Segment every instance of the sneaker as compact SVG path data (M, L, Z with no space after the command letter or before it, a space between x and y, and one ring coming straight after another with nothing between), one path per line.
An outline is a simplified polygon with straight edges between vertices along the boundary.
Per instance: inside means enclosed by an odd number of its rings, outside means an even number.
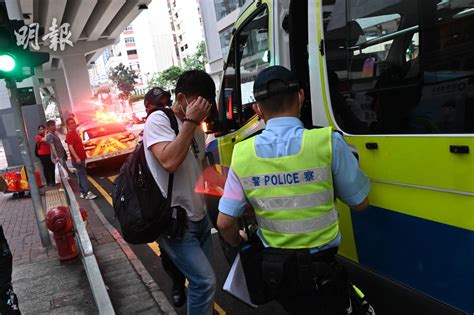
M85 194L84 193L80 193L79 197L82 199L86 198L85 197Z
M97 198L97 196L91 192L90 191L86 194L85 199L87 199L89 200Z

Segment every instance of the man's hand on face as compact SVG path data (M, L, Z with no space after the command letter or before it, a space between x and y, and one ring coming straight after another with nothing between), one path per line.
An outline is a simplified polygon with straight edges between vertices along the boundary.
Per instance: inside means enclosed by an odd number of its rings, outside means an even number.
M199 97L189 104L186 110L186 118L191 119L196 122L200 123L205 120L210 110L211 106L211 105L206 99L202 97Z

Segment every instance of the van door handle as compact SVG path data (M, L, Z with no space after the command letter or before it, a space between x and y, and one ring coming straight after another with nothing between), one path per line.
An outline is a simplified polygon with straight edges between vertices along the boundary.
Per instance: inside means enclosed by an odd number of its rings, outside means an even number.
M450 145L450 152L454 154L469 154L469 146L465 145Z
M371 142L367 143L365 145L368 150L377 150L378 148L378 144L374 142L373 143Z

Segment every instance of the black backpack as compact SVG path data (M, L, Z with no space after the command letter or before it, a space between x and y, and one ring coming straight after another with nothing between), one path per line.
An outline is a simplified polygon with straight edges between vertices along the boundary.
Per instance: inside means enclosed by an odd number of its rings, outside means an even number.
M143 244L153 242L162 234L169 223L171 219L171 214L170 207L173 183L173 174L169 174L168 193L168 198L164 197L160 189L156 183L148 167L145 156L145 149L142 141L130 155L122 167L118 176L113 183L113 193L112 195L115 214L120 223L123 237L126 241L132 244ZM167 108L158 108L169 118L172 129L178 134L178 124L175 116L171 109Z

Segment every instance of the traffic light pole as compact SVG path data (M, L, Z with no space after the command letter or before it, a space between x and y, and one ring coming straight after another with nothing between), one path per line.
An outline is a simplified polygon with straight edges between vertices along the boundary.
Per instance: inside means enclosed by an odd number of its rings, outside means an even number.
M17 131L19 138L20 151L22 156L27 176L30 189L30 193L40 236L43 247L47 247L51 245L49 234L45 220L45 214L41 200L32 159L31 156L31 152L26 134L23 117L20 104L18 98L16 83L13 79L5 78L6 85L10 92L10 102L12 107L13 113L16 118L18 127Z

